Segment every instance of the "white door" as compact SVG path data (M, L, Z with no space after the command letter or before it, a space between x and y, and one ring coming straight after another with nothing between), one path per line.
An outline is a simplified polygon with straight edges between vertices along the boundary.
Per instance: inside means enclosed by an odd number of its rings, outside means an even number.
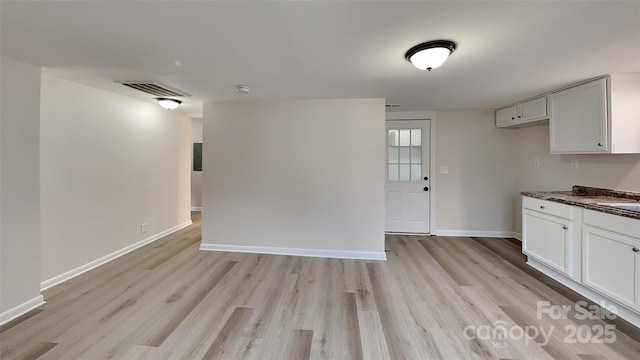
M430 120L395 120L386 122L387 134L387 171L386 194L386 232L430 233L429 212L430 200L429 177L429 166Z

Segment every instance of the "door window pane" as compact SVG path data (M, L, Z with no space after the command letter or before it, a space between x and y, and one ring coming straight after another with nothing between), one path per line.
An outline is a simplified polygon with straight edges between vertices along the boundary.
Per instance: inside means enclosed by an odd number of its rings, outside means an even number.
M399 132L400 144L398 145L403 146L409 146L410 144L410 130L408 129L400 129Z
M411 145L414 146L421 146L421 129L411 129Z
M417 164L421 163L421 147L411 147L411 163L413 164Z
M399 148L400 154L400 163L406 164L410 163L410 148L408 147L401 147Z
M417 165L412 164L411 167L411 180L414 181L420 181L422 176L421 171L421 165L419 164L415 164Z
M389 130L388 131L388 146L398 146L399 144L398 135L399 137L399 131L396 129L391 129Z
M388 147L388 163L398 163L398 147L390 147L392 146Z
M388 168L388 179L391 181L398 181L398 165L389 165Z
M402 181L409 181L410 179L410 165L406 165L402 164L404 165L400 165L400 173L399 180Z

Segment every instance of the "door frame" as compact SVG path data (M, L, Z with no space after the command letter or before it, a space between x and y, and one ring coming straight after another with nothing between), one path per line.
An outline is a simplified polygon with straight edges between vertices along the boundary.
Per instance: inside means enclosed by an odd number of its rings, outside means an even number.
M429 166L430 179L429 188L430 188L429 221L430 230L429 235L436 235L436 191L437 187L436 174L436 166L435 162L436 158L436 140L435 136L436 130L436 112L432 111L420 111L416 112L400 111L398 112L386 112L385 123L388 121L409 120L430 120Z

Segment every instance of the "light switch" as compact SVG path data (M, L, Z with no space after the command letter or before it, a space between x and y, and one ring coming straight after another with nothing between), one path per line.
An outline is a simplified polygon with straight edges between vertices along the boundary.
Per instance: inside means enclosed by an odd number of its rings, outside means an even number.
M540 166L540 159L538 158L534 158L533 161L533 166L536 168L540 168L541 164Z
M571 169L579 169L579 160L575 159L573 160L571 160Z
M446 166L441 166L440 169L440 174L443 175L448 175L448 167Z

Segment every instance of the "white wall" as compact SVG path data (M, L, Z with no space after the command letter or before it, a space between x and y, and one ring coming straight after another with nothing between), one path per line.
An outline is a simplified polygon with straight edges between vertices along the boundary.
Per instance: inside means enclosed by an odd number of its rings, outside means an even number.
M206 141L203 157L203 195L202 236L203 248L215 249L250 250L270 248L282 252L286 249L304 249L306 254L331 256L384 257L385 111L383 99L356 99L350 100L298 100L251 102L207 102L204 107L204 137Z
M202 171L193 171L193 145L191 145L191 152L192 156L191 167L191 210L201 210L202 206ZM191 122L192 143L203 143L203 122L202 118L193 118Z
M517 159L517 139L514 130L497 129L494 124L494 112L490 110L478 111L438 111L436 117L436 173L432 176L437 176L435 192L436 200L436 235L461 235L470 234L490 236L509 236L513 230L514 202L517 187L515 166ZM440 175L439 170L441 166L448 166L449 175Z
M640 191L640 154L592 155L550 155L549 150L549 127L548 123L536 125L516 129L518 159L517 163L518 185L517 194L521 191L569 191L573 185L583 185L595 187L610 188L634 191ZM518 211L514 220L514 227L517 233L521 233L521 213ZM579 169L571 169L571 159L579 160ZM533 165L534 158L539 158L541 166L536 169ZM517 197L516 208L520 210L521 198Z
M2 56L0 62L0 229L0 312L4 321L20 313L10 314L6 311L32 301L22 311L38 305L42 299L40 293L40 188L39 163L40 68L19 62Z
M42 280L47 280L184 223L190 221L190 120L177 112L168 111L155 104L108 92L47 75L42 76L41 128L41 154ZM148 223L147 233L141 233L141 223Z

